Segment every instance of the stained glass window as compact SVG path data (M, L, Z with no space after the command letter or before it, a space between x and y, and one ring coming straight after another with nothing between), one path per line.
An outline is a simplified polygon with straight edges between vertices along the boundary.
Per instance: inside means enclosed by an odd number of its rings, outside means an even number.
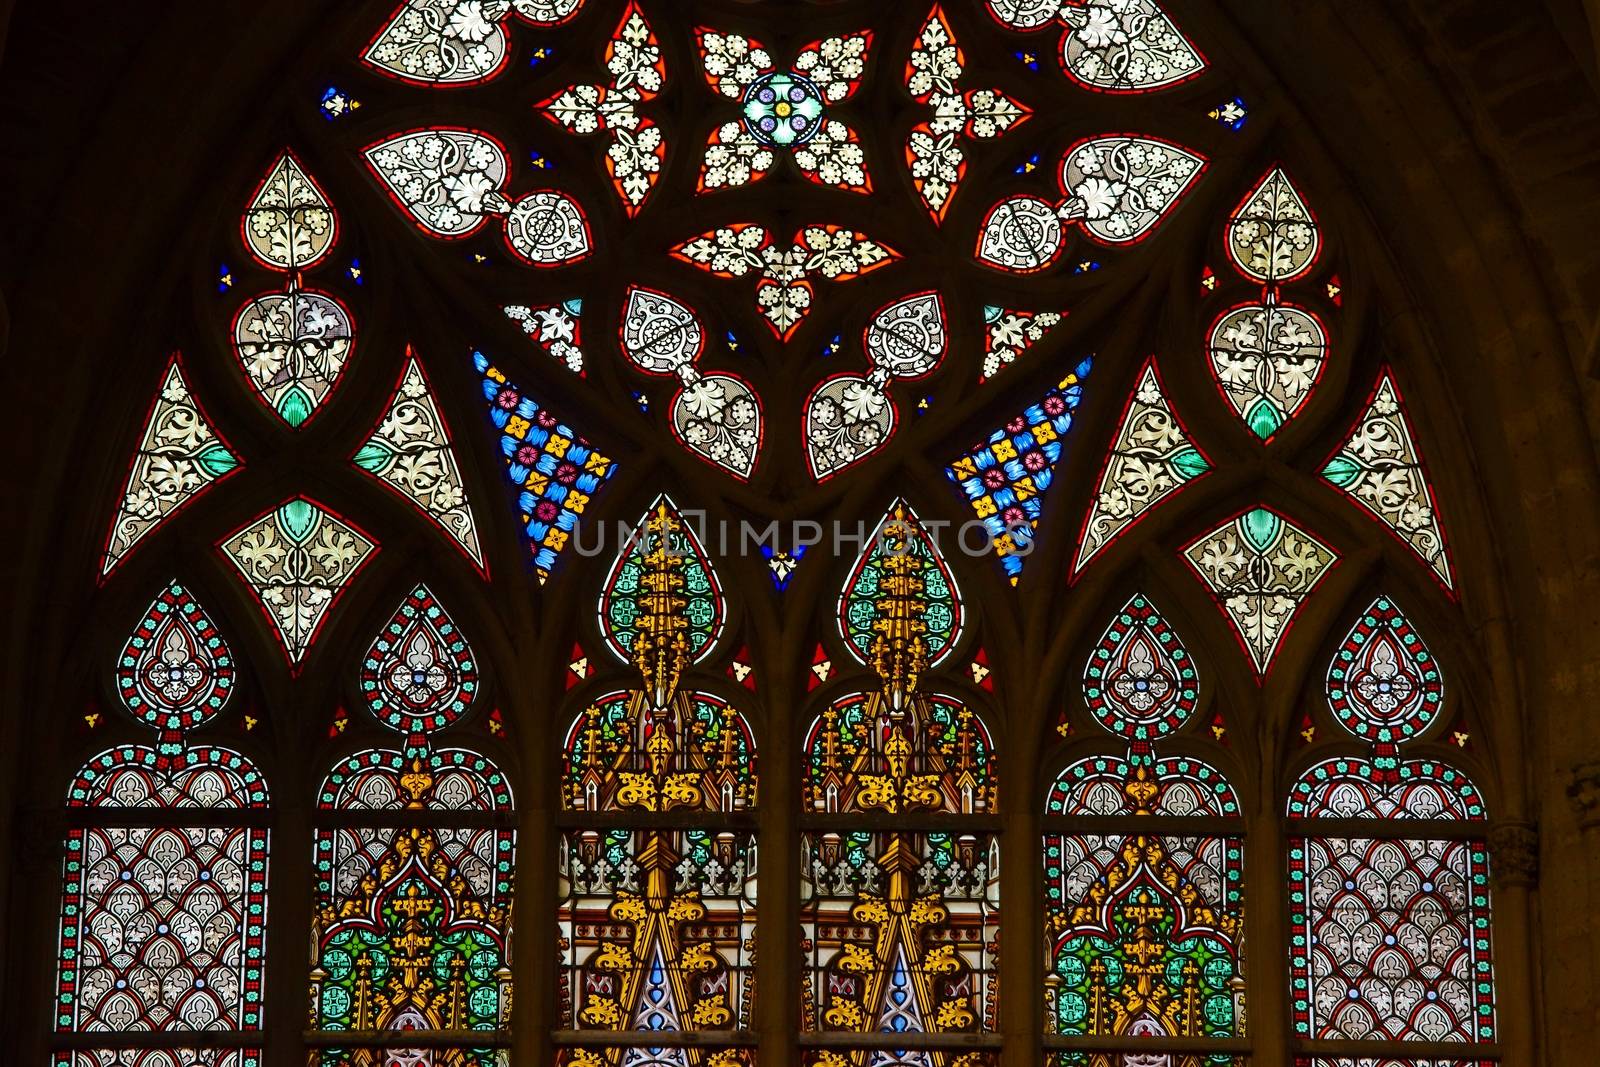
M1400 398L1409 353L1343 344L1337 222L1361 225L1326 168L1286 158L1285 107L1202 36L1220 24L1165 0L985 0L973 4L715 5L705 19L664 0L393 0L373 13L320 22L309 39L345 64L292 93L319 115L298 147L240 145L243 177L210 220L218 294L181 356L147 345L100 512L110 518L82 640L155 580L146 567L202 555L233 597L256 602L249 678L188 591L166 586L83 711L49 709L71 781L58 982L49 989L53 1067L255 1067L284 1048L316 1067L509 1067L513 1052L580 1067L994 1067L1017 1056L1052 1067L1242 1067L1287 1026L1304 1067L1477 1067L1498 1061L1483 798L1494 753L1474 752L1433 655L1390 597L1376 599L1335 648L1324 699L1308 713L1295 697L1316 633L1377 559L1414 572L1418 611L1460 627L1448 505L1422 459L1459 456L1448 421ZM296 1012L263 1024L267 828L303 908L276 908ZM1252 1011L1291 991L1284 1019L1247 1028L1245 825L1289 846L1287 895L1252 868L1251 947ZM283 794L278 768L309 761L314 816L279 827L256 761ZM1342 264L1367 322L1394 313L1352 257ZM536 913L511 935L515 891ZM1261 807L1289 782L1289 812Z
M1034 544L1034 534L1043 510L1044 496L1053 483L1057 463L1063 458L1064 438L1073 426L1073 416L1083 397L1083 380L1092 368L1092 359L1084 358L1073 371L1039 400L991 434L986 442L946 467L946 475L960 487L978 519L982 521L1010 582L1015 585Z
M608 650L637 673L631 688L585 695L567 733L561 761L561 810L557 866L561 1028L570 1031L619 1031L615 1043L563 1048L558 1061L573 1067L732 1067L753 1064L753 1048L728 1046L753 1025L757 1003L752 971L755 952L757 751L750 725L727 697L693 688L695 664L713 651L722 635L726 606L711 560L673 503L663 496L651 505L615 562L599 601L599 617ZM654 1044L644 1034L662 1034Z
M133 1061L159 1065L189 1042L211 1046L219 1067L258 1067L262 1026L269 831L262 820L269 799L266 784L248 757L225 747L189 742L188 733L227 714L237 675L232 653L209 615L186 589L174 581L161 591L128 638L113 670L119 702L128 717L157 732L154 741L117 745L87 760L69 786L54 1026L58 1034L92 1034L107 1047L57 1052L57 1064L113 1064Z
M1126 754L1082 757L1062 770L1046 794L1044 844L1047 1061L1052 1067L1107 1067L1152 1061L1198 1067L1234 1061L1229 1053L1244 1051L1245 1024L1242 822L1238 797L1224 773L1198 757L1156 755L1157 742L1181 736L1199 707L1201 683L1197 666L1175 630L1146 596L1133 596L1113 618L1089 657L1082 679L1083 704L1096 727L1126 741ZM1208 1054L1170 1042L1196 1038L1215 1040L1217 1052ZM1158 834L1141 822L1160 818L1173 830ZM1062 732L1071 732L1071 714L1062 712ZM1190 821L1193 832L1175 828Z
M1325 757L1303 773L1289 791L1289 899L1291 915L1291 989L1295 1028L1309 1053L1326 1041L1383 1042L1397 1057L1407 1057L1405 1042L1427 1043L1427 1055L1438 1055L1438 1045L1488 1043L1497 1035L1490 930L1491 910L1484 800L1465 773L1437 759L1407 757L1404 748L1435 726L1445 699L1440 667L1415 628L1389 597L1379 597L1356 621L1329 664L1325 689L1332 718L1345 732L1371 745L1367 754ZM1356 821L1370 825L1357 834L1348 827Z
M508 480L517 491L516 508L522 520L534 570L541 582L545 581L589 502L615 470L615 463L512 383L479 352L472 353L492 426L500 433L499 444Z
M234 565L269 621L292 666L298 664L312 644L335 601L378 547L368 536L317 503L303 497L290 500L229 535L219 546L221 553Z
M468 748L448 747L479 695L480 674L471 645L427 587L419 586L406 597L371 643L359 667L359 690L368 715L404 741L400 746L363 748L337 761L316 797L320 826L314 834L314 884L309 992L313 1067L387 1067L422 1063L434 1067L505 1067L511 996L511 910L515 865L512 790L504 772L492 758ZM417 1031L429 1041L416 1049L371 1043L384 1031ZM439 1042L442 1034L482 1031L482 1044Z
M986 1051L956 1051L931 1036L991 1033L998 1025L997 985L999 842L993 818L1000 808L993 740L981 718L957 697L934 689L927 674L935 660L951 650L959 631L960 592L948 580L938 548L905 505L897 502L853 568L840 598L839 625L848 652L877 676L870 688L848 692L827 704L806 733L801 799L809 820L801 834L801 925L807 971L800 998L804 1030L834 1038L855 1034L856 1048L836 1042L803 1052L803 1062L820 1067L898 1063L934 1067L973 1067L991 1062Z
M606 47L605 66L608 78L605 84L574 84L538 106L549 118L577 134L609 133L604 160L615 189L630 215L637 212L658 178L668 148L661 126L640 112L640 106L654 98L666 82L666 68L656 36L636 3L629 4Z
M635 286L628 290L620 336L624 354L636 367L647 374L676 376L681 385L672 402L670 423L673 434L686 449L719 466L741 480L751 477L762 442L762 404L744 379L728 374L705 374L697 364L703 351L706 330L695 312L669 295Z
M1211 462L1192 440L1184 424L1168 402L1153 358L1140 370L1134 391L1128 398L1121 421L1105 460L1091 508L1085 517L1073 570L1075 574L1150 510L1188 482L1211 470Z

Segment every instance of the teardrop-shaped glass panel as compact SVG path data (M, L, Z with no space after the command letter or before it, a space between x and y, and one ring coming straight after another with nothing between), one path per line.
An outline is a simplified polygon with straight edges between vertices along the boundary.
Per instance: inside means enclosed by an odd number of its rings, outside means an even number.
M298 428L311 418L332 391L351 356L355 340L355 330L348 309L332 295L312 289L293 289L283 292L268 292L251 299L238 310L233 325L233 348L242 370L266 406L292 427Z
M322 259L331 249L337 234L337 218L329 200L292 153L286 151L279 157L255 191L241 220L243 239L251 254L266 266L285 271L304 270Z
M746 382L732 375L717 374L696 377L678 392L673 400L671 425L674 434L688 450L744 480L749 478L755 467L762 441L762 414L759 400Z
M1359 618L1343 640L1330 663L1325 685L1329 706L1339 724L1355 736L1375 743L1390 744L1409 740L1427 728L1441 708L1445 689L1439 665L1415 628L1389 597L1379 596Z
M699 661L709 654L720 636L726 616L725 599L711 561L694 530L668 495L661 495L641 517L630 543L620 552L609 573L598 607L599 626L608 646L621 661L630 662L640 620L646 613L642 602L648 593L643 581L646 575L645 555L658 547L654 538L665 537L668 551L682 561L675 570L683 581L673 594L683 600L680 616L688 623L684 633L689 661Z
M1106 629L1089 658L1083 677L1085 702L1091 714L1106 730L1134 742L1151 742L1180 728L1194 712L1198 701L1198 671L1178 635L1145 595L1137 594L1128 601Z
M430 734L456 721L469 710L478 689L479 675L470 646L446 611L425 585L418 585L405 599L372 641L363 659L359 681L362 697L375 719L408 736Z
M633 285L627 292L620 334L623 352L639 370L653 374L674 374L695 363L703 350L705 331L697 315L683 303L667 294Z
M871 380L855 374L840 374L826 379L814 389L806 404L802 426L809 466L813 477L820 482L878 450L890 439L896 429L897 413L893 399Z
M1315 263L1320 247L1320 229L1311 211L1282 168L1274 166L1235 210L1228 223L1226 244L1229 257L1240 271L1248 277L1272 285L1278 285L1303 276Z
M852 654L865 664L881 611L886 560L891 553L910 554L916 561L915 576L921 588L915 592L930 666L948 655L959 639L964 618L959 588L935 540L929 535L904 499L892 504L857 557L840 595L837 614L840 634Z
M1059 211L1062 218L1077 220L1090 237L1110 245L1129 244L1145 237L1170 214L1208 165L1203 157L1190 149L1152 137L1119 135L1087 139L1074 145L1063 155L1059 179L1065 200Z
M497 75L507 58L507 37L502 24L506 8L500 5L498 18L490 13L495 5L478 0L405 0L369 43L361 59L385 74L412 83L433 86L457 86L483 82Z
M490 215L506 213L511 208L502 191L509 175L505 147L488 135L467 129L441 127L408 131L371 145L362 153L369 167L397 205L428 235L446 238L462 238L476 231Z
M1081 3L1060 3L1057 13L1068 28L1061 41L1060 60L1064 73L1087 88L1106 92L1137 93L1167 88L1198 76L1207 66L1202 55L1155 0L1085 0ZM990 0L997 13L1006 0Z
M1320 320L1312 312L1287 302L1251 302L1226 310L1212 326L1208 350L1213 378L1228 403L1257 437L1266 442L1299 413L1323 374L1328 348L1327 334Z
M929 291L911 295L891 303L877 311L864 332L863 345L869 362L876 368L896 378L909 379L926 375L938 366L948 349L948 340L943 302L938 291Z
M185 730L199 725L216 715L225 704L234 686L235 668L229 648L201 605L179 583L171 582L152 603L129 638L118 659L115 673L118 694L129 713L162 731Z

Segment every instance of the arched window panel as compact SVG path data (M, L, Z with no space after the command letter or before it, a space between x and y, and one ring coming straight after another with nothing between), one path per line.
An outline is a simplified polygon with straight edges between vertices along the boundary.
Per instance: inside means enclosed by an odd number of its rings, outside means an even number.
M1462 1060L1446 1058L1377 1058L1323 1057L1319 1058L1300 1058L1295 1061L1297 1067L1494 1067L1494 1061Z
M1493 1042L1495 1031L1486 815L1476 787L1460 772L1433 760L1402 761L1392 783L1367 759L1332 759L1307 771L1292 788L1289 813L1294 822L1289 843L1292 988L1297 1032L1305 1039L1443 1043ZM1328 822L1371 821L1371 833L1317 834Z
M498 1067L506 1062L512 986L511 946L516 840L513 789L493 756L452 743L481 693L481 676L472 644L426 585L416 585L380 626L354 671L357 692L369 716L404 745L362 749L337 760L318 790L313 849L308 1058L313 1067L390 1067L391 1063ZM415 1047L392 1034L415 1030Z
M899 829L877 830L843 828L802 832L800 904L801 935L808 977L802 990L802 1028L827 1034L858 1033L878 1049L891 1039L913 1062L946 1067L969 1062L927 1040L928 1035L990 1032L998 1027L999 839L995 833ZM835 1053L807 1051L807 1064L879 1062L873 1054L853 1050L838 1061L827 1058Z
M558 842L558 922L561 962L560 1014L566 1030L619 1030L617 1045L593 1047L599 1065L642 1063L644 1032L749 1031L755 1023L754 968L757 870L754 832L725 828L602 828L565 829ZM654 1063L694 1065L718 1062L704 1049L677 1048ZM584 1063L576 1049L565 1062Z
M339 1032L502 1030L509 1022L511 909L515 863L515 831L508 822L513 798L502 771L484 755L456 748L420 753L370 749L345 758L326 779L318 800L323 826L314 832L313 961L309 977L313 1025L319 1043L310 1062L323 1067L380 1067L405 1049L336 1048ZM504 1048L442 1047L434 1040L427 1046L438 1059L415 1061L479 1067L504 1063ZM376 822L382 813L393 813L384 825Z
M178 757L165 760L155 748L139 745L123 745L106 751L89 760L75 777L69 789L67 806L77 808L152 808L197 809L265 808L268 800L265 780L248 760L233 750L211 746L198 746L184 750Z
M1048 1062L1054 1067L1133 1064L1151 1056L1175 1063L1245 1062L1228 1054L1243 1051L1244 1019L1243 838L1237 798L1226 778L1208 763L1189 757L1159 757L1144 777L1125 758L1087 757L1068 766L1048 789L1043 847L1045 887L1045 997ZM1183 1056L1161 1039L1200 1037L1219 1041L1217 1054ZM1136 1055L1115 1050L1132 1042L1150 1049ZM1183 819L1196 823L1192 834L1172 824ZM1139 822L1160 818L1161 833ZM1116 1043L1095 1049L1095 1038Z
M566 810L605 813L660 811L737 812L754 808L758 778L755 744L747 721L730 703L715 694L689 691L683 705L658 714L641 691L620 691L601 696L589 704L569 728L563 755L563 806Z
M1185 1064L1244 1063L1245 1042L1243 821L1237 791L1222 770L1196 755L1157 755L1157 746L1185 742L1181 735L1200 708L1200 670L1172 624L1143 593L1134 595L1115 613L1087 657L1082 678L1083 704L1095 728L1126 743L1126 756L1080 755L1058 774L1045 793L1043 850L1046 1050L1050 1067L1131 1065L1148 1061ZM1181 1044L1198 1038L1215 1043L1215 1051L1200 1053Z
M591 701L572 723L563 753L561 790L565 818L558 840L557 874L559 950L561 954L560 1015L564 1031L618 1030L616 1045L563 1049L562 1063L691 1065L748 1063L749 1049L716 1049L714 1033L695 1047L641 1046L646 1032L748 1032L755 1024L754 982L757 857L752 811L758 787L756 748L748 723L727 701L713 694L676 689L661 708L643 691L613 692Z
M1463 770L1435 758L1408 758L1404 750L1436 724L1447 691L1441 667L1421 635L1390 596L1378 596L1357 618L1330 658L1323 688L1335 727L1371 746L1369 755L1336 756L1315 761L1290 787L1288 797L1291 996L1296 1030L1306 1055L1319 1054L1318 1042L1334 1041L1382 1042L1396 1058L1419 1055L1452 1058L1454 1045L1472 1056L1471 1045L1492 1046L1496 1037L1486 805L1478 788Z
M53 1025L62 1048L53 1060L60 1064L177 1056L183 1047L202 1043L241 1065L258 1063L262 1019L269 845L267 784L248 757L226 746L190 744L187 732L223 714L236 683L236 665L228 645L203 607L184 587L173 581L163 588L137 622L116 658L111 681L126 716L155 731L155 744L126 743L101 751L78 769L66 790L67 817Z
M953 574L932 533L903 499L893 502L848 570L834 620L847 652L872 673L833 681L831 665L816 678L829 682L828 697L802 736L800 930L804 977L801 993L801 1062L814 1066L897 1062L923 1065L990 1064L998 1048L999 842L999 778L994 737L979 711L935 681L936 662L949 662L970 622Z
M902 710L891 707L881 694L853 694L835 702L813 721L805 740L804 811L830 814L880 811L890 813L992 814L998 810L998 785L993 742L983 721L954 697L931 692Z
M713 560L672 499L663 494L650 503L604 576L593 617L616 674L634 674L630 689L582 689L561 750L556 875L559 952L557 1062L582 1067L752 1065L757 1004L754 977L758 869L754 811L759 787L759 756L751 723L727 696L696 687L695 669L717 653L730 611Z

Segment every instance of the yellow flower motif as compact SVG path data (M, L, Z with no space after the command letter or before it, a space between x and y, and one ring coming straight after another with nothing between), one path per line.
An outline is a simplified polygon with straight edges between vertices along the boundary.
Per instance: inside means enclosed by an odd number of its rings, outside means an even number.
M564 502L565 506L574 513L581 514L590 501L590 496L576 491L571 491Z
M973 500L972 504L977 517L981 519L995 514L998 510L991 496L983 496Z
M530 428L531 424L526 418L516 415L511 415L508 420L505 431L507 435L516 439L522 439Z
M1032 428L1032 435L1036 442L1042 445L1057 439L1057 435L1052 422L1043 422Z
M557 434L552 434L544 446L544 451L553 455L562 456L567 452L571 445L570 439Z
M1017 452L1008 438L995 443L990 447L997 462L1004 462L1017 457Z
M975 476L977 472L976 462L970 455L959 459L952 465L952 469L958 479L962 479Z
M545 545L558 552L564 547L569 535L564 531L552 527L547 533L543 541Z

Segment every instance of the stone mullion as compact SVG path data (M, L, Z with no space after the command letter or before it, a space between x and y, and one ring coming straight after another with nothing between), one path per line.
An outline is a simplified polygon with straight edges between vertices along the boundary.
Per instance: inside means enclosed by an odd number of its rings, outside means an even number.
M314 905L313 828L305 799L281 787L273 792L276 814L269 844L267 908L264 975L265 987L263 1026L268 1036L264 1052L264 1067L304 1067L308 1054L299 1033L309 1027L310 932Z
M1291 1063L1295 1032L1290 998L1289 903L1287 884L1287 831L1268 775L1265 781L1255 783L1257 803L1253 815L1246 818L1244 842L1245 957L1243 971L1246 978L1245 1001L1246 1031L1258 1063Z
M800 1062L796 1037L800 1028L799 997L805 960L799 950L799 830L800 790L798 777L803 683L791 675L789 657L758 655L758 660L770 673L760 680L764 702L765 720L758 752L759 770L757 855L758 859L754 1027L758 1041L757 1062L764 1067L790 1067ZM786 647L787 642L775 642L776 649Z
M1013 743L1000 755L1003 770L1001 819L990 829L1000 838L1000 956L997 969L1000 997L999 1028L1004 1044L999 1058L1001 1067L1036 1067L1040 1060L1039 1045L1044 1026L1042 997L1044 971L1042 893L1040 858L1043 843L1036 804L1037 747Z

